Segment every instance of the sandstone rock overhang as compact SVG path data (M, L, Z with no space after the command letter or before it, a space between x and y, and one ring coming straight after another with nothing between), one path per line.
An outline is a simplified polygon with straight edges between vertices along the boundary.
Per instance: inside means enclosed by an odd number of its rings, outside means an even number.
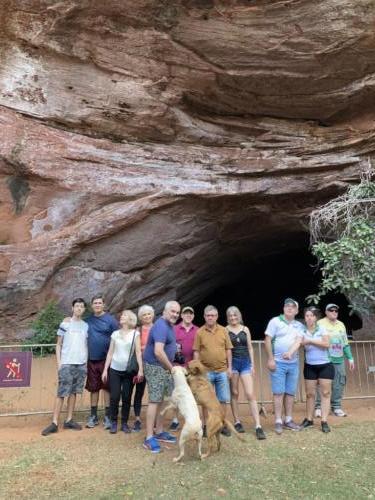
M150 301L158 310L168 297L197 303L208 291L224 282L228 273L241 272L239 263L298 245L311 210L343 190L348 183L357 181L360 169L374 155L375 6L372 0L253 2L121 0L93 1L5 0L1 3L0 48L0 264L2 325L0 335L9 337L23 330L37 310L53 296L68 309L72 296L104 292L113 311Z

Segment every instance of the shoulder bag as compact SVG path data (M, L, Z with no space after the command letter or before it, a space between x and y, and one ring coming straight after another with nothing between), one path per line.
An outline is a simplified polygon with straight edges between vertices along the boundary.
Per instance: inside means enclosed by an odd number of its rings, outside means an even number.
M136 375L138 373L139 369L138 363L135 350L135 344L134 346L135 341L136 331L134 330L132 342L128 361L127 366L125 372L132 375Z

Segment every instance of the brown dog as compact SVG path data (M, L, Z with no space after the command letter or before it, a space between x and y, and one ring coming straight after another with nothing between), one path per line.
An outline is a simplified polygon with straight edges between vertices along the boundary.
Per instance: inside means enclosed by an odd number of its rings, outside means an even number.
M188 365L188 375L187 379L193 394L196 400L208 414L206 424L206 428L208 443L208 448L207 452L202 458L208 457L212 449L215 439L218 452L221 446L220 439L220 432L225 424L236 436L240 440L244 441L244 439L235 429L232 423L226 419L221 405L216 396L214 388L207 378L207 371L203 364L198 360L192 360Z

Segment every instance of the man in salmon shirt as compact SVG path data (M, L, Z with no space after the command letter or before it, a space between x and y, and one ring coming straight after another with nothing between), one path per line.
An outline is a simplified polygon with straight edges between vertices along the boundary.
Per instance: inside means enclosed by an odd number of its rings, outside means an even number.
M179 324L174 326L174 329L176 337L177 351L175 359L175 364L184 366L186 367L188 362L193 359L193 344L198 327L193 324L194 316L194 309L188 305L182 308L181 316L182 320ZM168 430L176 431L180 425L177 416L177 410Z

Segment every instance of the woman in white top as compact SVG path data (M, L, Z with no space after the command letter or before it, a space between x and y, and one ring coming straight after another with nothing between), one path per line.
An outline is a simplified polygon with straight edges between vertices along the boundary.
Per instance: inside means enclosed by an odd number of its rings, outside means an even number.
M120 318L121 329L113 332L111 336L111 341L102 376L103 382L107 381L109 369L110 403L110 412L111 424L110 433L117 433L117 423L120 395L122 398L122 421L121 430L126 433L130 433L131 431L127 424L130 410L132 390L133 390L135 376L140 380L143 376L143 367L141 351L141 346L139 333L136 329L137 319L136 315L130 310L124 310ZM135 352L139 368L138 373L134 373L127 371L128 363L134 351Z
M302 344L305 350L305 360L304 371L306 398L306 408L307 416L301 425L304 429L313 426L313 413L314 411L316 390L318 383L322 401L322 415L321 428L324 433L331 432L326 420L329 412L332 380L334 377L334 367L330 361L328 352L329 342L329 337L325 330L317 324L319 310L314 307L309 307L304 310L305 329Z

